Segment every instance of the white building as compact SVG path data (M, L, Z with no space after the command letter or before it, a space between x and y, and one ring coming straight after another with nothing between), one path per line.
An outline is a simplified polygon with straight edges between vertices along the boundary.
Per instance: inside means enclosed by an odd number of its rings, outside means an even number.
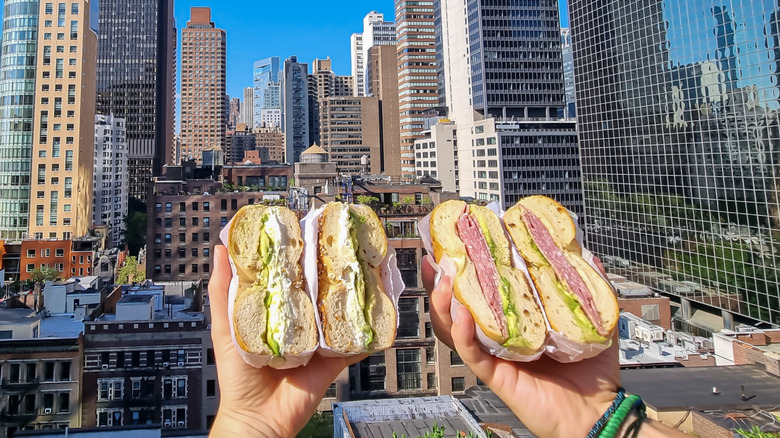
M372 10L363 20L363 33L359 34L353 34L351 38L352 58L352 72L354 87L354 96L365 96L368 88L365 63L368 58L368 50L375 46L386 45L396 45L396 27L394 21L384 21L384 14Z
M95 115L95 146L93 188L94 192L93 201L93 224L107 225L110 230L108 245L112 247L119 244L125 230L124 219L128 212L128 164L125 122L124 118L117 118L112 115Z
M251 86L244 89L243 96L243 101L241 104L240 110L239 123L244 124L250 128L253 126L254 118L254 90Z
M449 120L440 120L438 124L433 125L429 130L423 131L423 137L415 141L416 177L428 176L438 180L442 183L443 191L459 193L459 180L457 150L457 126Z
M256 128L262 127L267 128L281 128L282 118L282 109L261 109L261 121L260 125Z

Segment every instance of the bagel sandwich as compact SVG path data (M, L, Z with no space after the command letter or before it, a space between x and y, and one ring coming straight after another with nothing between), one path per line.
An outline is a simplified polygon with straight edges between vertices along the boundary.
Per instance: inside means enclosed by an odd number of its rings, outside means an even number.
M240 280L235 300L232 322L237 342L244 351L252 354L277 357L294 356L316 348L318 341L318 333L312 301L303 288L302 270L300 261L304 246L297 216L290 210L284 207L269 207L261 205L250 205L244 207L235 215L229 233L228 251Z
M387 240L382 223L370 207L333 202L327 205L319 219L318 255L318 292L317 309L321 317L323 335L328 347L339 353L354 354L384 350L391 347L395 339L397 323L395 306L388 295L381 277L380 265L387 255Z
M541 297L547 317L552 329L562 334L572 341L583 344L606 343L614 331L619 319L619 307L612 287L582 256L582 251L576 239L577 229L573 219L565 208L553 199L543 196L533 196L524 199L505 213L504 220L507 231L527 263L532 278Z
M445 255L453 260L458 270L453 281L454 296L469 309L475 321L486 335L509 351L526 356L532 356L543 349L547 334L547 328L543 315L523 272L512 264L510 246L499 217L488 208L469 204L461 201L449 201L440 205L433 211L430 221L430 227L435 259L438 263Z

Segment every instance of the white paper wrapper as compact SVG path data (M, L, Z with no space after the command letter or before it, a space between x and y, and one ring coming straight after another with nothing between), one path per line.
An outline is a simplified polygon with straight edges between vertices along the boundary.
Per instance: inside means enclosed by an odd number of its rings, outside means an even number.
M304 275L306 279L306 290L316 307L318 295L318 274L317 243L319 236L319 220L325 209L325 205L318 209L310 211L301 221L301 226L303 233L303 238L306 243L304 248L303 263ZM401 323L398 311L398 300L405 288L397 263L395 250L388 245L387 255L380 265L381 277L385 290L392 300L396 314L397 327ZM354 356L357 354L346 354L335 351L328 346L325 340L323 330L319 329L319 354L325 357L345 357ZM322 328L322 323L319 312L315 310L315 316L318 327Z
M560 362L568 363L580 361L597 356L611 345L611 341L605 345L597 344L586 345L573 342L561 334L552 330L541 302L540 296L532 281L526 263L517 250L511 238L505 230L505 235L510 243L513 265L523 272L544 315L548 331L548 335L545 348L543 352L533 356L524 356L508 351L496 342L486 336L479 326L475 324L477 336L482 345L483 350L495 356L508 360L518 362L530 362L536 360L544 353ZM429 260L437 273L436 284L444 274L453 279L457 272L457 268L452 260L446 254L439 264L435 263L430 232L430 214L418 223L418 228L425 247L429 254ZM499 204L494 202L487 206L503 220L504 211L500 209ZM458 308L464 306L453 296L451 308L451 314L454 316ZM589 252L583 251L584 259L598 270L593 263L593 255ZM577 239L582 247L582 233L578 227Z
M316 348L295 356L288 355L283 358L253 354L245 351L241 348L236 339L235 330L233 323L234 304L238 293L239 279L233 260L230 257L230 263L233 276L230 283L228 303L228 314L231 336L236 349L245 362L257 368L261 368L267 366L281 370L294 368L306 365L314 354ZM229 233L233 220L232 219L220 233L220 239L225 246L228 247Z

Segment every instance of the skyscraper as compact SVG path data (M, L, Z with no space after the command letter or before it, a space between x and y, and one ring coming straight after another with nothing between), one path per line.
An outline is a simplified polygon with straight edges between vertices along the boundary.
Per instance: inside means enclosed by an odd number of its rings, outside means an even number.
M2 30L2 61L0 65L0 239L21 239L28 230L30 206L32 155L34 132L33 125L34 117L39 4L38 0L4 2L4 12ZM15 54L10 57L4 54Z
M435 45L434 0L424 0L413 2L396 0L397 52L399 92L400 102L399 107L400 129L401 169L403 179L410 180L415 179L415 164L414 141L421 136L424 129L423 112L438 105L438 92L437 63Z
M270 122L269 118L269 114L275 114L281 111L281 90L279 78L280 66L280 57L269 57L254 64L253 76L254 96L254 127L262 127L264 122ZM264 121L264 113L266 116Z
M308 90L308 65L304 63L299 63L296 56L292 56L284 61L282 84L283 130L285 134L286 154L285 160L289 165L299 161L300 153L308 148L309 136L309 113Z
M215 148L224 150L226 139L226 37L225 31L216 27L211 20L211 9L206 7L192 7L191 18L182 32L181 137L181 159L191 157L202 163L202 150Z
M254 90L251 86L244 89L243 97L243 101L240 107L240 112L239 123L244 124L250 128L254 127Z
M126 125L129 183L130 197L145 201L147 194L147 185L153 176L160 176L164 165L173 163L173 150L175 105L175 66L176 32L174 21L173 0L102 0L98 2L99 16L96 111L100 114L124 118Z
M95 77L97 38L92 20L89 0L81 0L73 3L55 3L40 2L39 9L40 24L36 76L36 97L33 148L36 152L33 156L32 165L36 172L30 202L30 235L38 239L70 239L85 236L92 224L95 100Z
M381 122L379 123L381 143L381 173L397 178L401 177L400 126L399 122L398 75L396 46L373 46L369 51L366 67L366 73L368 80L367 94L377 97L379 101Z
M542 0L530 6L517 3L476 0L464 4L451 0L437 0L437 33L442 50L439 67L441 80L436 86L445 93L439 103L446 103L449 117L457 126L459 187L461 195L489 201L498 201L507 208L521 197L536 194L545 194L554 198L576 213L582 213L582 201L577 144L576 123L572 120L558 119L565 105L558 0ZM493 17L534 16L529 20L497 20Z
M315 59L313 63L312 73L308 76L309 121L309 144L320 143L320 101L329 97L342 96L352 96L353 89L349 85L351 77L336 76L332 69L332 63L329 57L324 60Z
M589 247L606 261L608 270L625 274L660 292L681 298L683 311L674 318L687 330L704 335L720 329L720 324L704 323L695 316L700 303L722 310L726 329L742 317L780 324L780 239L780 202L778 195L780 128L778 121L780 90L778 83L778 35L776 2L733 1L727 2L710 0L691 3L635 0L598 2L575 0L571 2L572 31L585 202L585 229Z
M563 72L564 72L566 115L573 117L576 117L576 102L575 81L574 72L573 49L571 42L571 36L570 29L566 28L562 28L561 33Z
M355 96L365 96L367 91L366 63L368 59L368 52L371 47L396 44L396 30L395 23L391 21L388 22L384 20L384 14L375 11L371 11L364 17L363 24L363 32L359 34L353 34L351 42L352 54L352 75L355 88L354 93Z

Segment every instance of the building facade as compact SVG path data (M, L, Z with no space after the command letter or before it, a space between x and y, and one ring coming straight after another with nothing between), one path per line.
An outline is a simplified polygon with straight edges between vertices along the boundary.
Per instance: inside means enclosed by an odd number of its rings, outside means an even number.
M418 179L425 176L433 178L441 182L443 191L459 193L459 186L457 152L457 126L450 121L442 120L424 132L422 136L415 141L416 171Z
M245 152L256 150L256 136L247 125L240 124L236 130L227 132L227 146L225 152L225 163L236 163L241 162L244 158Z
M172 163L174 155L173 146L175 117L176 41L173 0L105 0L98 3L99 18L96 113L103 115L112 115L124 119L126 124L129 185L130 197L144 201L146 197L146 186L153 176L160 176L164 165Z
M181 159L193 158L202 163L202 151L210 148L225 149L227 120L225 107L226 102L226 32L222 29L217 28L211 20L211 8L193 7L191 11L191 19L182 31L181 116Z
M286 152L285 157L287 164L292 164L299 161L300 154L308 148L309 134L309 116L308 81L308 65L304 63L299 63L295 55L285 60L282 81L282 122L285 139Z
M775 152L780 136L778 123L780 15L774 3L741 1L727 3L707 1L688 6L660 1L640 1L596 3L578 0L571 2L572 29L588 247L601 256L612 255L625 259L636 271L669 276L672 281L685 282L689 287L666 290L652 284L653 290L681 298L684 304L704 303L722 311L727 317L740 316L775 324L780 323L778 235L780 204L777 195L778 160ZM735 306L728 297L739 296Z
M365 90L360 88L360 86L363 82L364 69L363 50L362 51L363 43L363 33L355 33L350 37L351 55L351 73L353 80L354 88L353 90L354 96L358 97L365 94Z
M95 76L97 37L93 27L97 18L90 15L90 1L84 0L77 2L56 4L41 2L39 11L40 23L36 77L36 98L33 146L34 150L32 164L36 172L30 204L30 237L38 239L70 239L84 236L91 227L93 200L92 187L94 160Z
M377 97L332 97L320 99L321 115L320 121L321 129L321 145L330 154L330 161L336 164L339 173L356 175L363 174L377 175L381 173L381 163L382 157L381 148L379 102Z
M399 91L399 109L401 174L404 179L412 181L415 177L415 162L414 141L421 136L425 128L423 113L427 110L438 105L438 83L435 39L434 0L425 0L414 2L407 2L403 0L396 0L396 7L398 87Z
M370 50L369 48L366 69L366 74L368 78L367 93L379 99L380 113L381 117L380 128L382 155L382 164L381 169L383 174L400 179L401 175L401 161L398 86L398 72L396 47L392 45L373 46Z
M576 94L574 70L574 66L573 47L571 41L571 32L569 28L561 28L562 57L565 87L565 104L566 102L564 117L576 117Z
M239 123L243 124L251 128L254 126L254 90L251 86L244 89L243 98L240 108Z
M285 139L284 134L279 128L267 127L262 127L255 130L256 148L259 152L259 157L262 163L285 163L285 150L284 143Z
M254 63L253 76L253 85L254 89L253 102L253 123L250 124L253 128L263 126L263 122L268 122L264 117L263 110L281 110L281 91L279 75L281 66L279 57L270 57Z
M83 337L79 336L75 338L40 339L12 339L0 341L0 369L3 374L0 395L0 438L12 438L17 431L34 429L56 429L80 427L82 423L80 406L81 400L81 362L83 350ZM4 317L4 313L0 311L0 318Z
M312 72L308 77L309 124L309 144L321 142L322 135L320 121L322 116L321 111L321 101L330 97L341 96L352 96L351 77L337 76L332 70L332 63L329 57L324 60L315 59L312 65Z
M125 119L119 118L112 115L105 116L97 114L95 118L95 148L93 186L94 194L93 217L93 224L107 226L110 232L107 246L111 248L119 244L124 234L125 228L124 220L128 213L128 159L126 129Z
M362 52L361 56L364 66L363 71L358 74L363 77L363 83L359 86L364 92L366 97L371 95L368 91L368 84L369 78L366 73L367 65L369 58L369 50L374 47L385 46L396 46L396 27L394 21L384 21L384 14L372 10L363 20L362 47Z
M2 36L0 43L3 55L0 64L0 239L21 239L28 231L30 208L33 144L35 133L33 127L35 103L36 65L39 24L39 0L4 1L4 13L2 19Z
M507 209L524 195L548 194L576 213L582 212L576 128L574 120L558 118L565 105L558 2L551 0L542 0L527 10L515 3L510 4L481 1L470 2L465 9L458 2L443 0L438 2L437 34L443 51L438 69L440 74L441 103L445 103L449 117L457 125L459 186L461 195L487 201L498 201ZM494 17L517 16L539 16L536 20L501 20Z

